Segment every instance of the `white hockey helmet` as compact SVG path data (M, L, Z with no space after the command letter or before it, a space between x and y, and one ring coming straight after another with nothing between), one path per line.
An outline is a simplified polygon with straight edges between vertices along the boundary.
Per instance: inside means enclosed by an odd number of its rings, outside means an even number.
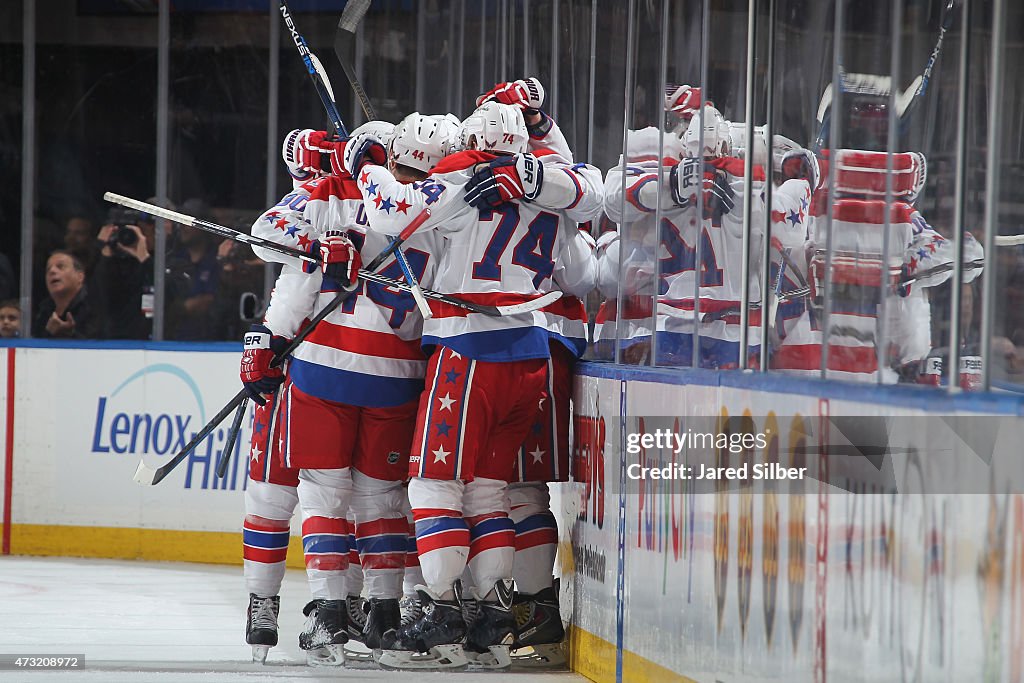
M730 129L728 123L721 114L714 106L706 105L703 112L703 131L701 125L702 121L700 115L694 115L683 137L684 146L688 157L716 158L730 155L731 150Z
M437 120L444 140L445 154L450 154L458 149L458 141L461 122L455 114L449 113L442 115L434 115L430 118Z
M491 101L484 103L462 122L459 134L459 149L469 149L473 147L482 151L509 154L517 154L527 152L529 136L521 108L514 106Z
M389 147L389 157L394 164L407 166L426 173L443 158L447 155L450 149L450 137L448 123L440 121L435 117L424 115L414 112L402 120L395 128Z
M746 139L747 126L744 122L729 122L730 136L730 154L744 160L748 158ZM765 167L768 162L768 148L766 143L764 126L755 126L755 144L753 150L753 160L755 165Z
M366 122L362 124L350 132L350 138L362 133L367 132L373 134L381 140L385 146L389 145L396 129L395 125L386 121L375 120Z

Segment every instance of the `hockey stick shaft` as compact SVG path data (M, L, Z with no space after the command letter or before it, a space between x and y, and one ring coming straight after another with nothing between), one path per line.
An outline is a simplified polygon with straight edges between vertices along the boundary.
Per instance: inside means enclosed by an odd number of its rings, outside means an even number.
M305 39L297 30L286 0L279 0L279 10L296 48L314 85L316 90L338 136L344 139L348 138L349 134L335 105L332 91L325 75L322 71L323 67L309 48Z
M358 26L370 5L370 0L348 0L339 21L333 46L335 54L368 120L377 120L376 113L366 93L358 79L348 53Z
M311 263L319 264L321 259L307 252L233 230L227 227L110 192L103 194L106 201L119 204L188 226L204 230L228 239L259 247ZM415 287L419 288L423 303L416 302L421 311L426 304L425 299L432 299L488 315L506 315L501 307L487 306L464 301L447 295L420 287L410 269L407 274L403 268L403 274L407 279L406 283L372 273L390 256L398 250L399 246L421 226L431 215L429 209L425 209L379 254L360 271L360 277L412 293Z
M250 396L249 390L243 387L236 396L201 429L186 446L167 463L155 470L146 466L144 461L140 462L135 478L138 483L152 485L157 484L185 459L196 446L219 426L228 415ZM271 366L277 366L294 351L316 327L319 323L342 304L355 290L342 290L315 316L310 321L272 361Z
M217 477L223 479L226 475L228 464L229 464L240 429L242 420L248 406L248 398L245 398L239 405L227 434L222 452L217 464L216 473Z

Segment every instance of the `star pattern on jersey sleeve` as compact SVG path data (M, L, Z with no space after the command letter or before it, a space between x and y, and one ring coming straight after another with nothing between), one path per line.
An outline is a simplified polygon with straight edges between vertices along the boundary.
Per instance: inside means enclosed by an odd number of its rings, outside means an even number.
M457 400L450 397L450 391L444 396L437 396L438 400L441 402L441 406L440 410L446 410L453 411L452 406L457 403Z
M452 426L442 419L442 421L434 425L438 432L438 436L449 436L449 433Z
M294 224L290 226L292 227L287 227L286 234L291 237L294 237L299 230L299 226Z
M272 211L264 214L264 219L268 221L269 223L273 224L280 214L280 212L276 211Z
M446 383L451 384L456 384L456 380L461 374L454 369L450 369L450 370L444 373L446 379Z
M446 458L451 454L451 452L445 451L443 446L438 446L440 447L432 452L435 457L434 463L441 462L447 464Z
M282 217L274 223L275 229L284 230L289 224L286 218Z
M793 226L795 226L802 222L802 216L793 209L786 218Z
M390 214L390 209L394 208L394 203L391 202L390 198L385 198L380 207L378 208L388 214Z
M366 186L366 192L371 195L375 195L378 194L378 184L371 182Z
M400 198L396 205L396 211L407 215L408 210L412 205L406 202Z
M308 250L312 242L312 240L304 234L300 234L298 237L298 243L300 248Z
M377 194L374 198L373 200L375 205L377 209L380 209L381 204L383 200L383 199L380 194Z

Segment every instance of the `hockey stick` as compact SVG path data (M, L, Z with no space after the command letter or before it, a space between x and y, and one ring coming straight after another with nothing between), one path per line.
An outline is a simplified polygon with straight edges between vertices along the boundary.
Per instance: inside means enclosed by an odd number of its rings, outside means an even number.
M376 113L365 91L356 76L352 63L354 55L354 43L355 31L371 4L371 0L348 0L339 21L333 45L335 54L368 120L377 120Z
M961 0L948 0L942 11L942 18L940 22L940 29L938 39L930 55L922 74L914 80L920 81L910 102L899 115L901 119L909 115L915 107L925 96L936 62L940 55L946 33L951 28L955 15L954 8L958 8Z
M339 137L348 138L349 134L341 122L332 88L328 77L319 60L310 50L304 38L298 33L288 7L287 0L280 0L280 10L285 23L314 83L324 108L334 124ZM414 274L400 246L429 216L429 212L425 210L410 225L416 225L412 229L406 228L398 238L393 238L389 246L390 252L396 254L396 260L408 284L415 303L424 319L430 319L432 315L421 286ZM346 31L354 33L355 28L368 8L370 0L359 0L347 4L338 27L346 26ZM350 82L360 101L364 111L369 120L376 119L375 113L365 93L350 66L343 61L342 65Z
M157 468L151 468L141 460L134 476L136 482L143 485L155 485L162 480L189 455L192 450L215 429L234 410L238 409L250 396L248 389L243 387L193 438L188 444L168 462ZM278 365L286 358L305 340L318 324L335 310L358 289L354 287L340 292L315 316L307 324L271 362L272 368ZM387 258L380 254L370 262L377 268ZM226 455L220 464L226 467ZM235 232L221 226L216 226L230 232ZM236 421L241 420L236 413Z
M319 59L311 52L305 39L297 30L286 0L279 0L279 10L298 52L304 63L321 101L335 129L336 135L342 139L347 139L349 135L348 131L344 125L336 106L333 91L324 69Z
M307 252L233 230L226 227L118 194L108 192L103 195L105 200L191 227L195 227L226 238L286 255L306 262L320 264L320 259ZM424 298L439 301L471 311L491 316L509 316L539 310L561 298L561 292L550 292L538 298L520 304L497 306L470 302L427 289L420 289ZM359 272L360 278L412 293L412 285L373 272L397 249L397 245L419 228L431 215L429 210L425 210L405 227L399 236Z
M226 436L225 443L216 467L216 476L223 479L227 471L227 467L231 457L238 434L240 430L241 422L248 406L248 396L239 405L236 411L234 418Z
M249 390L243 387L193 438L183 449L164 465L157 468L150 468L144 461L140 462L134 477L137 483L145 485L154 485L158 483L188 456L190 452L218 426L234 410L250 397ZM315 316L309 322L271 362L272 367L278 365L294 351L308 336L319 323L342 304L356 289L341 291Z

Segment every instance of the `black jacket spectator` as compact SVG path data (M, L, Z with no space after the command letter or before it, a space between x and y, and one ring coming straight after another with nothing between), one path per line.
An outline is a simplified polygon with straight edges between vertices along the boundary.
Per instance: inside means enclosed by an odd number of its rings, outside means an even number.
M99 331L99 320L95 313L85 282L85 274L83 264L68 252L63 250L53 252L47 261L46 272L46 285L49 296L41 302L32 327L33 336L41 338L97 338Z

